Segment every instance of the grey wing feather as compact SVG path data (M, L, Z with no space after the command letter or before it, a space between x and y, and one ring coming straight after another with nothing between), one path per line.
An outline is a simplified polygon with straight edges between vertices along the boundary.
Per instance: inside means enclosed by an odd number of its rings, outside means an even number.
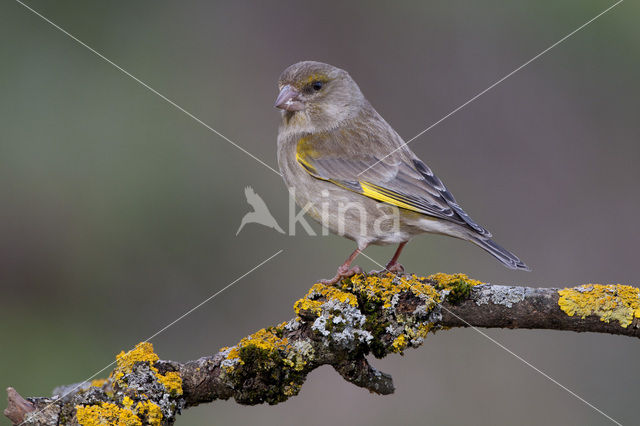
M443 198L447 203L464 221L468 225L482 236L491 237L491 233L471 219L471 218L457 203L454 198L437 176L435 176L429 167L420 160L416 158L413 162L416 168L422 175L425 179L425 181L437 189Z
M377 128L375 133L368 127L361 127L351 130L337 129L331 132L312 136L306 143L311 144L313 148L310 152L299 152L309 173L319 178L331 181L353 191L367 195L363 185L374 185L376 190L397 200L405 205L411 205L412 209L421 213L450 221L467 227L484 237L492 236L489 232L474 221L468 215L458 204L439 178L405 146L399 136L384 122L388 129ZM397 147L401 148L381 160L373 152L387 153ZM382 143L381 138L394 141L389 148L389 143Z

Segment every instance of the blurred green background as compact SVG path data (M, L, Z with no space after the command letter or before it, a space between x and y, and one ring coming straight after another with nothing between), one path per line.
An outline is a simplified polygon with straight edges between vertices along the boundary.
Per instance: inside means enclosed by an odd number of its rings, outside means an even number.
M0 2L0 386L13 386L24 395L49 395L54 386L81 381L113 360L115 354L147 337L278 250L285 252L152 340L161 358L183 361L210 354L256 330L292 317L292 305L318 278L331 276L354 246L339 237L286 236L253 224L234 236L241 219L248 210L243 190L250 184L264 199L283 228L287 222L287 192L279 177L13 1ZM274 167L278 112L272 107L280 70L298 60L315 59L347 69L379 112L407 140L610 5L609 1L484 1L312 2L28 1L29 5ZM412 143L412 148L442 178L467 211L533 268L533 273L510 272L480 249L453 239L425 235L412 241L401 258L408 272L462 272L486 282L548 287L593 282L638 283L640 120L640 32L638 3L628 0ZM375 396L346 382L328 367L313 371L299 396L277 406L243 407L230 400L186 410L179 425L474 424L521 424L606 425L610 421L472 330L453 330L430 336L422 348L373 363L394 376L397 390L393 396ZM637 424L638 341L623 337L565 332L488 330L490 335L623 424ZM393 247L367 249L367 253L384 264ZM377 267L361 257L365 270Z

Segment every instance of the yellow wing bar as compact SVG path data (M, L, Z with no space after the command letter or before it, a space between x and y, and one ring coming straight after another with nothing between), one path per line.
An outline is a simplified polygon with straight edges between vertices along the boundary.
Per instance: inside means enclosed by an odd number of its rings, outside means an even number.
M414 203L401 194L370 183L365 181L359 181L362 190L362 194L368 197L391 205L421 213L425 213L424 209Z
M329 182L341 187L368 197L372 199L402 208L424 214L429 214L428 210L421 206L419 202L412 200L408 197L402 194L374 184L364 181L348 182L320 175L317 170L309 160L312 159L313 148L308 142L308 138L301 138L298 143L296 153L296 160L312 177Z

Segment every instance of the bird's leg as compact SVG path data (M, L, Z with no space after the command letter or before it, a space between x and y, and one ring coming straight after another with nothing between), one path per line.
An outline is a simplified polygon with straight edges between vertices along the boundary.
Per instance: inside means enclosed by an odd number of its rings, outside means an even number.
M398 261L400 255L403 249L407 242L403 242L399 244L399 245L395 253L391 259L386 266L386 270L397 273L404 273L404 268Z
M407 242L403 242L399 244L399 245L391 260L387 264L384 270L375 270L370 273L373 274L378 274L386 271L399 274L404 273L404 267L397 261L403 249Z
M337 270L336 275L331 279L320 280L324 284L332 285L344 278L347 278L357 274L362 274L363 270L358 266L351 267L351 264L364 248L357 248Z

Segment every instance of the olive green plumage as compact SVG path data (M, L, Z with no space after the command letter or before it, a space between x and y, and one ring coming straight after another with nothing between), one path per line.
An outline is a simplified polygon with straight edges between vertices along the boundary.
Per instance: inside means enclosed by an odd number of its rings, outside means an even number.
M278 84L280 92L275 106L282 109L282 120L278 135L278 161L284 180L297 203L313 218L320 222L333 232L354 240L360 250L371 244L405 243L415 235L426 232L446 235L473 242L486 250L508 267L514 269L529 269L517 257L492 241L490 233L471 219L458 204L443 184L432 172L405 144L403 140L375 110L364 97L358 86L346 71L320 62L306 61L289 66L281 75ZM350 262L346 262L342 270L344 276Z

